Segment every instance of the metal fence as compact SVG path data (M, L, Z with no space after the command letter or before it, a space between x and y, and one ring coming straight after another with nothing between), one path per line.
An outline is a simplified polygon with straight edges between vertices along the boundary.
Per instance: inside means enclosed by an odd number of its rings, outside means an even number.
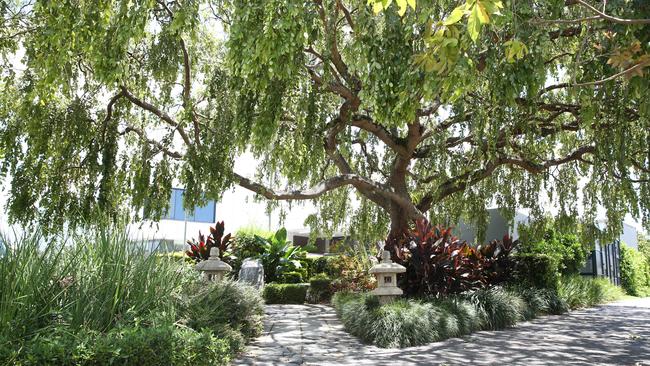
M600 276L609 278L612 283L617 285L621 285L620 272L620 241L617 240L610 244L602 246L596 243L596 249L590 253L585 266L581 272L581 274L595 277Z

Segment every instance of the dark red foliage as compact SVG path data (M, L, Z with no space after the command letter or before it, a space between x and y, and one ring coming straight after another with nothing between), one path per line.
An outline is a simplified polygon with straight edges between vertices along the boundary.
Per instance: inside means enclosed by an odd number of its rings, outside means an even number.
M507 277L512 266L509 255L517 243L506 235L502 241L493 241L475 248L451 234L452 229L439 226L432 226L425 220L417 220L412 230L397 237L389 238L386 244L387 248L391 251L393 259L407 268L406 272L400 279L399 284L407 296L422 296L429 295L438 296L486 287L501 282Z
M219 257L223 260L232 238L230 233L224 236L225 225L223 221L217 222L215 226L209 228L210 233L207 238L199 231L198 243L194 240L188 240L187 243L191 248L185 252L189 257L197 261L206 260L210 257L210 252L211 248L215 247L219 248Z

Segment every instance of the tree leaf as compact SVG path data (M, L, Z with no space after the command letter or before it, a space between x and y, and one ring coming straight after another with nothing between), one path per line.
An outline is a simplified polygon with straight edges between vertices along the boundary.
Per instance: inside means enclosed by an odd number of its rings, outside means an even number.
M396 4L399 6L398 13L401 17L402 16L406 13L407 7L408 7L407 0L396 0Z
M472 41L476 42L479 36L481 28L481 22L479 18L479 13L478 6L475 5L472 10L468 18L467 26L470 37Z
M490 23L490 18L485 6L482 2L477 0L475 7L474 7L477 11L478 18L482 24L486 24Z
M465 13L465 7L466 6L463 5L456 7L452 12L446 19L443 24L446 25L452 25L460 21Z

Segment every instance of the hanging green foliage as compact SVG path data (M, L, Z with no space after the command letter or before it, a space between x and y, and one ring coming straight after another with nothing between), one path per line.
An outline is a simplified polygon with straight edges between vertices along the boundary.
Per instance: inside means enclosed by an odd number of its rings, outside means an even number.
M187 206L218 198L236 184L272 201L315 199L319 210L307 223L329 233L351 224L353 236L369 241L405 230L413 220L427 217L433 222L449 225L462 218L486 225L488 206L500 206L506 218L512 219L516 207L528 207L538 217L551 210L593 222L602 208L610 224L605 234L614 236L627 213L650 225L650 76L650 7L645 1L609 1L604 7L588 0L525 2L486 0L389 1L193 0L106 0L98 1L36 1L29 7L19 1L0 5L0 182L10 188L7 210L13 221L37 222L52 230L142 210L145 217L160 218L165 211L172 184L185 185ZM249 151L261 162L254 176L243 176L234 169L236 158Z

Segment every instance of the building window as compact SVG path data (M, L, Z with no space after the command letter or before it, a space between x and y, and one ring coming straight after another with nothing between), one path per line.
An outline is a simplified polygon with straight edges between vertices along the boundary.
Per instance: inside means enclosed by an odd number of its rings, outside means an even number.
M169 209L167 213L162 219L166 219L198 222L215 223L215 209L216 205L214 200L209 200L204 206L196 207L188 213L186 218L186 213L183 207L183 196L184 190L180 189L174 188L171 195Z

